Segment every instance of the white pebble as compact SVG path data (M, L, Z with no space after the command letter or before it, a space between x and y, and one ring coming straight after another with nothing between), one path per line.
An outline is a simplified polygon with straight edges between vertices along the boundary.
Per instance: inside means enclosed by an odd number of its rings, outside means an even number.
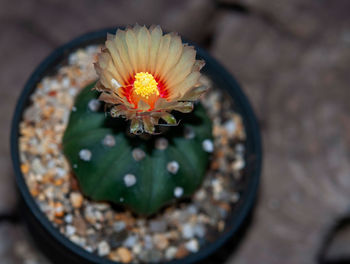
M111 135L107 134L104 138L102 142L103 145L108 147L112 147L115 146L116 142L114 137Z
M132 235L128 237L127 238L123 243L124 246L130 248L132 248L134 244L136 244L138 241L138 236L134 235Z
M79 167L78 166L77 164L73 164L73 168L75 169Z
M132 186L136 183L136 179L135 175L131 174L126 174L124 177L124 182L127 187L131 187Z
M200 224L197 224L194 228L194 232L197 237L202 238L205 236L206 232L206 230L204 226Z
M71 236L75 234L76 230L76 229L75 227L71 225L67 225L66 228L66 234L67 236Z
M132 155L135 161L140 161L145 158L146 154L145 153L142 149L138 148L136 148L132 150Z
M64 221L67 223L72 223L73 219L73 216L71 214L67 214L64 218Z
M103 241L98 244L97 252L98 250L98 255L101 256L105 256L109 254L110 252L110 248L109 244L105 241Z
M113 229L117 232L119 232L125 229L126 227L126 225L124 221L118 221L114 223L113 224Z
M176 161L172 161L167 164L167 169L170 173L175 174L178 172L179 168L179 163Z
M92 154L90 150L86 149L82 149L81 151L80 149L79 155L80 159L84 161L90 161L92 156Z
M182 187L177 187L174 189L174 193L175 197L181 197L182 196L184 191Z
M70 84L70 79L66 77L62 79L62 85L64 88L68 88Z
M121 201L119 202L121 202L125 201L124 200L123 196L122 198L121 196L119 200Z
M224 125L225 130L227 131L229 135L233 135L235 133L236 129L236 123L232 120L228 120L230 121L227 121Z
M163 138L160 138L156 139L155 144L156 149L163 150L165 150L168 146L168 141L167 139L162 137Z
M168 260L172 260L175 256L178 250L176 247L172 246L168 248L165 253L165 258Z
M72 108L73 113L74 112L78 111L77 110L77 109L74 105Z
M209 153L213 152L214 150L214 145L212 141L213 140L207 139L202 142L202 146L204 150L205 151Z
M98 111L98 108L99 110L101 104L99 100L95 99L93 99L89 101L88 106L90 110L94 112Z
M186 249L193 253L197 252L199 249L199 244L197 240L195 239L193 239L191 240L186 243L185 244Z
M194 228L192 224L189 224L187 223L183 225L182 230L182 236L186 239L190 239L194 237Z
M233 169L237 171L243 169L245 166L245 161L242 159L238 159L235 161L234 162L232 166Z

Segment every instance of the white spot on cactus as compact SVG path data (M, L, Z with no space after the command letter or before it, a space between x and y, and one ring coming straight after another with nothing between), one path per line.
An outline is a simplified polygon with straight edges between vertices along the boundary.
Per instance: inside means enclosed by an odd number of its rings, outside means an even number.
M187 139L193 139L195 136L195 132L193 131L194 130L188 127L185 127L184 133L184 137Z
M94 112L98 111L98 108L99 110L101 104L99 100L95 99L93 99L89 101L88 106L89 109Z
M155 141L155 145L156 149L161 150L165 150L168 146L168 141L167 139L162 137L163 138L159 138Z
M174 196L178 198L182 196L184 191L182 187L176 187L174 190Z
M146 154L145 153L142 149L138 148L136 148L132 150L132 155L135 161L139 161L145 158Z
M73 113L74 112L78 111L77 110L77 109L74 105L72 108Z
M136 184L136 179L135 175L131 174L126 174L124 177L124 182L127 187L130 187Z
M104 137L104 138L102 142L103 145L108 147L112 147L115 146L116 142L115 143L115 139L112 135L108 134Z
M202 146L204 150L205 151L209 153L213 152L214 150L214 145L212 141L213 140L207 139L202 142Z
M80 159L84 161L90 161L92 156L92 154L90 150L86 149L82 149L81 151L80 149L79 155Z
M73 164L73 168L75 169L79 167L78 166L77 164Z
M176 161L172 161L167 164L167 169L170 173L175 174L178 172L179 168L179 163Z
M120 88L121 86L119 82L113 78L111 81L111 85L112 84L114 88Z

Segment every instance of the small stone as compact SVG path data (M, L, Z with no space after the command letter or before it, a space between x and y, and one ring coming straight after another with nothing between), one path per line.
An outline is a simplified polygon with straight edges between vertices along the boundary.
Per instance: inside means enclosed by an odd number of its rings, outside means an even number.
M212 141L213 140L207 139L202 142L202 146L204 150L205 151L209 153L212 153L214 150L214 145Z
M82 149L81 151L80 149L79 155L80 159L84 161L90 161L92 156L92 154L90 150L86 149Z
M71 203L74 208L80 208L82 206L83 200L83 196L78 192L72 192L70 195L70 199Z
M64 218L64 221L69 224L72 223L73 219L73 216L71 214L67 214Z
M189 252L185 246L183 245L181 245L178 249L175 255L176 258L179 259L183 258L189 254Z
M186 239L189 239L194 237L195 232L194 228L192 224L187 223L182 226L182 237Z
M45 169L42 164L40 160L40 159L37 158L33 160L32 165L33 172L37 174L41 175L45 173Z
M73 113L74 112L78 111L77 110L77 109L74 105L72 108Z
M178 172L179 168L179 163L176 161L172 161L167 164L167 169L170 173L175 174Z
M27 174L29 171L29 165L27 164L21 164L21 170L23 174Z
M66 234L67 236L71 236L75 234L76 230L76 229L75 227L71 225L67 225L66 228Z
M153 247L153 240L151 236L149 235L145 235L144 238L144 247L147 249L152 249Z
M56 217L63 217L64 215L64 209L62 203L58 202L57 201L54 205L54 212Z
M118 222L114 222L113 225L113 229L117 232L119 232L125 229L126 227L126 225L124 221L116 221Z
M134 235L132 235L128 237L123 243L124 246L130 248L132 248L133 245L137 243L138 239L138 236Z
M88 106L89 109L94 112L98 111L99 107L100 109L101 103L100 101L96 99L93 99L89 101Z
M198 190L195 194L194 199L195 197L195 200L199 201L203 201L206 197L207 196L205 191L202 189Z
M87 224L83 217L80 215L76 215L73 220L73 224L76 229L76 233L81 236L86 236L87 228Z
M142 251L142 246L139 242L138 244L136 244L132 247L132 251L135 255L139 255Z
M157 232L162 233L160 232L165 232L167 228L167 225L165 221L161 220L151 220L149 223L149 227L152 232Z
M221 220L218 222L218 231L221 232L224 230L225 226L225 222Z
M140 161L145 158L146 154L143 150L139 148L136 148L132 150L132 155L135 161Z
M165 150L168 146L168 141L167 139L162 137L163 138L160 138L156 139L155 144L156 149L163 150Z
M194 227L194 231L195 235L199 238L203 238L205 236L206 232L206 231L205 227L201 224L196 224Z
M75 169L79 167L78 166L77 164L73 164L73 168Z
M102 142L103 145L108 147L112 147L115 146L116 142L114 137L111 135L107 134L104 138Z
M178 198L182 196L184 191L182 187L176 187L174 190L174 196Z
M124 182L127 187L130 187L136 184L136 179L135 175L131 174L126 174L124 177Z
M194 253L198 251L199 249L199 244L197 240L196 239L192 239L186 243L185 244L186 249L191 252Z
M240 158L233 162L232 167L233 169L237 171L243 169L245 166L245 162L244 160Z
M165 257L167 260L171 260L174 259L175 256L178 250L176 247L172 246L168 248L165 252Z
M153 236L153 243L155 244L156 248L160 249L158 250L163 250L167 248L169 246L169 242L166 236L162 234L157 234Z
M110 248L109 244L105 241L101 241L98 245L97 248L97 252L99 256L105 256L109 254L110 252Z
M233 135L235 133L236 129L236 123L232 120L228 120L230 121L227 121L224 125L225 130L227 131L229 135Z
M132 254L129 249L128 249L124 247L122 247L118 248L118 249L114 251L116 255L117 255L119 259L117 260L116 258L116 261L121 261L123 263L130 263L132 260L133 259Z

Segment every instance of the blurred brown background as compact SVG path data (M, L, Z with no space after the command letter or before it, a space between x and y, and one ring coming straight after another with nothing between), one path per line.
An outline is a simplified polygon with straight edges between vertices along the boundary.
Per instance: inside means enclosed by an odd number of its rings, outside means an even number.
M26 80L37 65L56 47L85 32L106 27L127 24L158 24L170 31L176 31L206 48L238 79L249 98L260 121L264 144L264 167L259 201L252 222L238 248L225 262L241 264L259 263L276 264L299 264L318 263L317 258L321 253L330 264L341 258L350 259L350 229L346 224L350 204L350 0L344 0L169 0L118 1L104 0L0 0L0 76L1 84L0 108L1 136L0 161L1 168L0 185L0 263L48 263L33 246L21 223L15 216L16 193L13 184L13 175L8 144L10 123L16 101ZM344 225L337 233L333 230L339 221L344 221Z

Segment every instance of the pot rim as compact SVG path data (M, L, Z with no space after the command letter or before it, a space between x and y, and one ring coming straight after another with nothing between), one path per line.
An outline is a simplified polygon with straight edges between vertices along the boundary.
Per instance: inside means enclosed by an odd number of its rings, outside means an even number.
M15 174L16 182L21 195L26 205L30 210L36 219L50 235L66 248L70 250L75 254L93 263L110 264L116 264L117 262L112 261L85 250L71 241L56 228L41 210L30 193L23 175L20 168L19 133L19 125L22 119L23 112L26 108L30 96L35 89L38 82L47 74L47 70L56 66L63 59L61 58L81 47L87 46L87 44L106 37L107 33L115 33L116 29L125 27L112 27L90 32L82 35L57 48L42 61L32 74L26 83L21 93L16 105L11 127L10 144L12 162ZM184 41L195 46L198 56L204 59L206 63L205 70L210 66L211 70L207 73L214 75L231 88L228 91L236 104L239 105L239 113L242 115L244 124L247 134L247 140L251 147L254 155L254 168L248 173L251 178L246 189L240 199L242 202L237 207L228 221L233 222L229 229L224 231L215 241L200 248L198 252L189 254L187 257L180 259L166 262L170 264L189 263L194 263L202 260L215 252L237 232L253 207L256 198L262 166L262 148L260 132L258 124L252 108L248 100L235 79L226 69L202 48L189 41Z

